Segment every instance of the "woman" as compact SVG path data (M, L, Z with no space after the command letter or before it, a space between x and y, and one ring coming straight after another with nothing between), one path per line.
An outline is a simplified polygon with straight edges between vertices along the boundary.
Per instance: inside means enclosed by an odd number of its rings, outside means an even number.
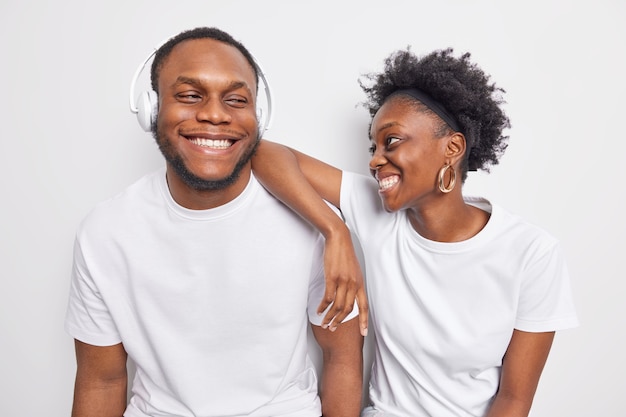
M486 199L463 196L461 187L469 170L486 169L497 162L507 145L503 130L509 127L509 120L500 107L502 90L491 83L488 76L470 60L469 53L456 58L450 48L418 58L409 49L395 52L387 58L383 72L368 76L369 85L361 83L368 99L366 104L373 118L370 126L372 178L342 171L286 147L263 141L252 164L257 174L270 190L320 229L340 229L338 219L332 217L322 198L340 209L348 226L358 237L364 252L369 307L376 337L368 404L362 416L527 416L556 330L577 326L567 270L559 243L542 229L528 223ZM342 248L326 247L335 256L336 268Z

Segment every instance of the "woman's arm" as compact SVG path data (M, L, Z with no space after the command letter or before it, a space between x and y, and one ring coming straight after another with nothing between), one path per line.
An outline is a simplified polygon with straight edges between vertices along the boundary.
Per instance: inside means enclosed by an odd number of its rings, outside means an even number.
M529 413L539 380L549 353L555 332L532 333L514 330L513 334L503 361L499 390L491 407L486 417L527 417Z
M326 280L326 290L325 295L318 309L320 313L333 303L322 323L322 327L328 327L334 331L339 323L352 311L354 300L358 302L360 328L363 335L367 335L368 315L368 306L360 265L356 256L350 232L341 218L326 204L325 200L339 208L339 201L341 181L341 170L277 143L262 140L252 161L252 167L257 178L271 193L318 229L325 238L324 264Z

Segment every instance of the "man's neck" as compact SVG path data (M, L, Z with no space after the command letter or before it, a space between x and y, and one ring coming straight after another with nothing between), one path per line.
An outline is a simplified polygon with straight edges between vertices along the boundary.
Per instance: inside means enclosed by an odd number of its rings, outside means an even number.
M243 169L235 182L222 189L210 190L198 190L191 187L187 184L176 174L172 168L168 166L166 172L167 184L171 195L175 202L181 206L191 210L203 210L215 208L223 205L233 200L243 192L249 182L251 173L251 169Z

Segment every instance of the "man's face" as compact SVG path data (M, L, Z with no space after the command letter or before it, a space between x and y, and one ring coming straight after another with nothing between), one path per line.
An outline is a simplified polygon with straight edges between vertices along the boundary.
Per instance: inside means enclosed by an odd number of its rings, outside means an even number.
M250 159L258 143L257 121L255 108L257 80L254 71L244 56L233 46L211 39L185 40L177 45L163 63L158 80L159 94L159 107L155 135L158 144L168 164L168 182L174 198L182 205L188 206L180 197L198 192L221 191L226 202L238 195L247 183L250 171Z

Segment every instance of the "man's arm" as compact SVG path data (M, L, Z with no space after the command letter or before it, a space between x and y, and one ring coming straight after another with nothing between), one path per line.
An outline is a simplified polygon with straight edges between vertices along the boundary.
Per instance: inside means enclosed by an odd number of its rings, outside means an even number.
M72 417L122 417L127 405L127 354L121 343L116 345L103 347L91 345L75 340L77 367L72 414Z
M352 319L339 326L335 332L328 332L317 326L312 326L314 335L323 352L323 366L321 378L321 389L320 393L323 417L358 417L360 413L363 378L363 338L360 333L358 319Z
M350 232L339 216L325 203L324 199L339 208L340 187L342 174L340 170L316 159L276 143L262 140L252 160L252 167L257 178L271 193L318 229L325 238L324 265L326 280L326 292L317 312L321 312L331 305L323 321L324 327L330 324L331 331L351 312L355 298L359 307L359 318L362 334L367 335L368 317L368 304L359 262L355 253Z
M529 413L539 380L549 353L554 336L554 332L532 333L514 330L513 334L503 361L499 390L486 417L527 417Z

